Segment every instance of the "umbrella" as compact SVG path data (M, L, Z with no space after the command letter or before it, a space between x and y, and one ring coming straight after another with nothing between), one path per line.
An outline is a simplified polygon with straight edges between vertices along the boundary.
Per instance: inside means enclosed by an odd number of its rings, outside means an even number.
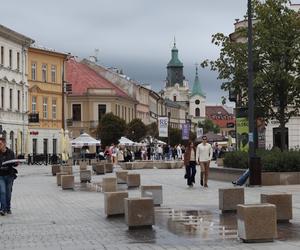
M18 128L17 135L17 155L20 155L21 154L21 150L22 140L21 132Z
M135 144L135 142L134 142L129 139L125 137L122 137L118 140L120 145L126 145L131 146Z
M68 131L66 129L65 134L65 138L64 136L65 144L65 152L68 159L71 152L70 142L69 135Z
M93 138L89 135L87 133L83 133L78 137L74 139L71 141L72 147L76 147L91 146L97 146L101 144L101 141Z
M61 157L62 161L66 161L68 159L66 159L67 157L65 153L66 144L65 143L65 138L64 131L62 128L61 130L60 140L61 144L61 151L60 149L61 153Z
M29 147L30 137L30 133L28 127L26 132L25 147L25 155L27 155L31 152L28 151L30 151Z

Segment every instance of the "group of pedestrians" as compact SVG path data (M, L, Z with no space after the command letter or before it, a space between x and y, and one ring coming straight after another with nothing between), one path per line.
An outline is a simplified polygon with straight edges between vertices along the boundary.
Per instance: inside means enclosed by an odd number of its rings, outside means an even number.
M187 180L187 185L192 188L195 183L196 167L196 165L200 165L200 182L201 186L208 187L208 183L209 167L213 154L213 150L211 144L207 143L207 138L208 137L204 136L202 137L202 141L196 148L195 146L193 142L194 141L189 141L184 154L184 163L186 170L185 177Z
M7 214L11 214L11 199L12 189L14 181L16 178L17 171L14 167L16 166L16 163L5 163L8 161L15 159L15 155L13 151L6 146L6 139L4 134L0 134L0 200L1 206L0 211L0 215L3 216Z

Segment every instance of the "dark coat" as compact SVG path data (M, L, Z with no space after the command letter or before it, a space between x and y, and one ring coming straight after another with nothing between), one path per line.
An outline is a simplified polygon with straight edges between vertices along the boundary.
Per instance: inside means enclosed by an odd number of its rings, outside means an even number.
M2 162L4 162L10 160L15 159L15 155L13 151L8 148L5 149L7 150L3 153L0 153L0 176L4 176L11 175L15 174L17 172L16 169L15 169L12 167L17 165L15 164L11 164L3 165L2 167Z
M184 164L185 166L189 165L190 159L191 149L190 147L186 147L186 149L184 155ZM195 146L193 147L195 155L195 160L196 158L196 148Z

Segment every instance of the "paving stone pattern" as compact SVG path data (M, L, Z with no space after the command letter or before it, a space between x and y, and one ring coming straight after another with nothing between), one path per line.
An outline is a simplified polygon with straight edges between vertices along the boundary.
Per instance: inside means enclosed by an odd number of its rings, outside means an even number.
M285 186L246 188L245 193L246 202L256 203L260 201L260 193L283 192L289 192L293 194L293 200L294 218L291 223L280 226L279 231L279 239L273 243L253 244L244 244L235 237L222 237L219 232L223 223L218 210L218 188L231 187L230 183L210 181L208 190L200 187L197 173L197 182L194 188L188 188L183 177L184 169L165 170L157 169L139 170L142 184L163 185L163 205L156 208L156 224L152 230L146 229L129 231L122 217L106 218L104 211L104 195L89 184L80 184L79 167L74 168L75 180L75 190L62 190L56 183L56 178L51 175L51 166L20 166L19 171L19 176L16 180L13 191L12 210L13 214L0 217L0 249L10 250L15 249L32 249L36 250L49 249L77 250L104 249L222 249L278 249L282 248L289 249L300 249L300 186ZM129 197L140 197L140 189L129 189ZM103 176L92 175L92 182L101 183ZM225 223L228 230L232 229L230 223L235 219L229 219L229 223ZM126 185L117 185L122 190L126 189ZM115 176L114 172L104 176Z

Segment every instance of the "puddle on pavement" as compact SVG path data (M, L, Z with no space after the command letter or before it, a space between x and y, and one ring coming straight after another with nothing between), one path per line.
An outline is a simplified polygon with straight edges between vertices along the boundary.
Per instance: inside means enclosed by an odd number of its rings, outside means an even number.
M237 231L237 221L235 213L221 213L215 209L199 210L176 209L160 207L155 209L156 221L156 225L166 229L172 233L182 237L206 240L238 240ZM300 223L280 223L277 225L278 231L278 240L283 241L300 241Z

